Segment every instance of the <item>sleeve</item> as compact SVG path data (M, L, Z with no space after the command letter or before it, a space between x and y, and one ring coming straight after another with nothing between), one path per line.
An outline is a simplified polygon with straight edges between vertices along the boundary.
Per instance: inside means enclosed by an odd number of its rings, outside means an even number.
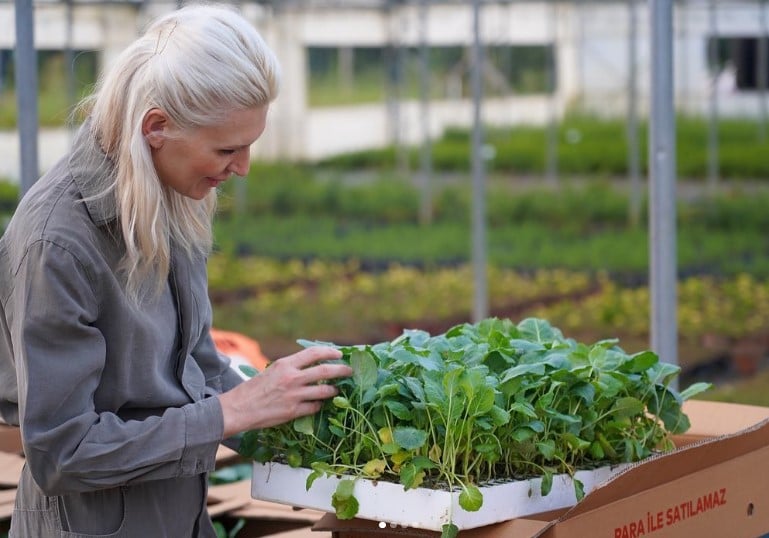
M87 491L146 481L199 474L213 469L216 451L223 427L221 407L217 398L208 398L179 407L171 407L159 414L136 420L123 420L116 413L96 411L94 399L105 365L107 346L103 334L93 323L100 315L99 288L85 266L67 250L51 242L38 241L31 246L16 276L14 303L17 307L11 331L17 359L22 436L27 463L38 486L48 495Z
M205 375L207 388L210 394L217 394L228 391L243 381L243 379L234 369L229 358L218 352L210 332L210 319L209 319L199 341L192 351L192 355Z
M229 358L220 353L217 349L210 331L212 323L210 300L207 304L208 319L205 320L203 332L192 352L193 357L203 372L206 380L206 400L213 399L219 401L215 396L231 389L244 381L243 377L235 371ZM237 451L240 444L240 434L223 440L223 444L229 448Z

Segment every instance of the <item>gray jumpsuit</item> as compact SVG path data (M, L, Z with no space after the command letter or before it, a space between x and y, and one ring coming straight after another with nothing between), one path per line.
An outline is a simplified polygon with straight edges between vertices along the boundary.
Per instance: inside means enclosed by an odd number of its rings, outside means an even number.
M115 170L85 127L80 129L71 154L56 164L25 195L0 242L0 415L7 422L20 424L26 460L19 488L9 536L27 538L104 536L142 538L162 537L175 538L216 536L206 508L206 474L214 468L215 455L223 434L223 417L217 394L234 386L242 380L216 350L209 333L212 315L207 289L206 260L202 257L193 259L174 248L171 274L165 291L136 308L127 301L117 268L123 248L117 234L116 207L111 197L88 199L101 191Z

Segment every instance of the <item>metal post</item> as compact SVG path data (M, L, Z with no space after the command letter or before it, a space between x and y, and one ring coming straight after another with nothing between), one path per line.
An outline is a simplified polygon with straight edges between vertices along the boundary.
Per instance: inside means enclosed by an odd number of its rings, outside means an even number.
M679 54L680 63L678 81L678 86L676 90L676 94L679 100L680 109L687 114L696 108L691 105L689 95L690 89L689 78L690 80L689 44L689 15L688 4L689 0L678 0L678 17L675 23L678 27L678 36L679 42L683 44Z
M473 190L472 203L472 249L474 284L474 296L473 319L476 323L488 316L487 268L486 227L485 217L486 207L485 165L483 151L484 138L483 136L482 113L484 53L480 35L480 0L473 0L472 6L473 12L472 20L473 28L473 60L471 65L473 108L472 155Z
M420 106L420 118L422 129L422 135L420 167L421 198L419 220L422 225L431 224L433 213L431 188L432 170L432 156L429 107L430 99L430 51L428 35L428 14L429 0L420 0L419 8L420 58L420 90L421 95Z
M18 113L18 124L20 155L20 197L25 194L37 179L39 171L38 164L38 144L37 140L38 110L37 98L38 92L37 58L34 42L34 20L32 0L16 0L15 5L15 19L16 39L15 62L16 90Z
M404 174L408 167L406 151L403 146L402 133L401 92L402 88L403 50L400 37L402 18L398 5L399 0L387 0L386 5L386 17L388 25L389 41L386 48L385 65L387 72L387 104L390 127L390 136L395 150L396 164L399 173Z
M651 40L651 118L649 135L650 191L649 245L650 253L650 305L651 313L650 326L651 346L664 362L678 364L677 327L676 197L676 152L674 103L673 94L672 0L650 0Z
M628 93L627 112L628 116L627 129L628 171L630 183L629 204L629 223L634 228L639 226L641 214L641 199L640 162L638 135L638 117L637 36L637 26L638 22L636 0L628 0Z
M556 49L558 41L557 21L558 17L558 6L557 2L552 2L550 14L550 23L551 43L547 56L547 63L546 67L549 105L548 110L547 138L546 159L546 176L547 180L550 185L557 185L558 179L558 133L556 81L556 72L557 68L556 55Z
M340 46L338 49L338 61L337 70L339 86L342 91L348 94L352 91L354 83L354 60L355 56L353 46Z
M757 59L758 89L759 110L760 114L759 121L759 140L762 144L766 141L767 107L766 97L768 78L769 47L768 46L767 31L766 0L759 0L759 13L760 33L758 43Z
M720 77L718 50L718 40L716 0L709 0L709 23L711 35L708 44L709 63L714 71L711 79L708 138L708 189L711 194L715 194L719 181L719 137L718 132L719 110L718 82Z
M64 55L64 67L66 79L67 104L70 111L74 109L77 100L75 78L75 57L73 47L74 8L73 4L73 0L65 0L66 12L66 41Z

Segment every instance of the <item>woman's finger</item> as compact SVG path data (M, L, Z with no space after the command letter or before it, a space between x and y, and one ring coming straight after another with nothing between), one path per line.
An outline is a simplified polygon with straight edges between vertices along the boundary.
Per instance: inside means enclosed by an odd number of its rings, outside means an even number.
M304 349L277 361L288 361L295 367L301 369L306 368L316 363L323 361L337 360L342 357L342 352L335 348L327 346L315 346Z

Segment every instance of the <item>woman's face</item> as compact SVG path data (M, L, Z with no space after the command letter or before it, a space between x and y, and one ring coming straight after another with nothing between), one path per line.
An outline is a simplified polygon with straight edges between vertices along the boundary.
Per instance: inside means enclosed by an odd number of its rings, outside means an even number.
M265 129L268 105L259 107L231 112L219 125L182 130L177 130L162 110L154 108L148 112L143 123L143 132L150 146L154 165L161 182L180 194L200 201L214 188L226 181L231 175L246 176L250 165L250 147L261 135Z

